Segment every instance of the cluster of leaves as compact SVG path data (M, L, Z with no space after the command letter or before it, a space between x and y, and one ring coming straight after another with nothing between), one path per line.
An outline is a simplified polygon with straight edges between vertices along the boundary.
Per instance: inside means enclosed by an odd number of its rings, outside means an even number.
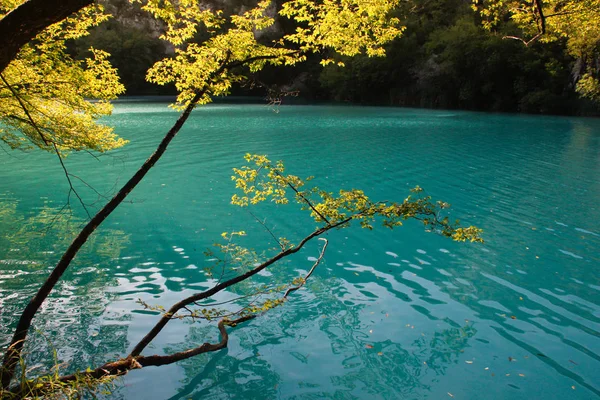
M14 148L29 148L35 146L51 151L82 150L105 151L122 146L127 142L117 137L112 128L98 123L99 118L110 113L112 109L109 101L125 90L119 82L117 72L108 61L108 53L90 48L91 57L80 61L73 60L66 52L66 41L87 35L89 28L103 22L107 17L99 4L86 8L75 15L49 27L21 50L17 56L2 73L0 84L0 140ZM23 1L0 0L0 18ZM89 99L99 100L92 103Z
M241 193L232 195L232 203L243 207L268 200L278 204L288 204L291 191L294 199L303 209L308 210L314 221L322 226L346 227L350 221L358 221L363 228L372 229L374 220L379 219L384 226L391 228L400 226L408 219L419 219L427 228L458 241L482 242L480 229L473 227L461 228L458 221L451 223L447 217L441 217L441 211L449 207L448 203L440 201L433 203L430 196L422 196L423 190L419 187L412 189L412 193L402 202L373 202L361 189L341 190L336 194L321 189L315 186L307 188L306 183L313 178L304 180L294 175L286 174L282 161L272 162L265 156L248 154L244 157L250 165L234 169L233 181Z
M523 31L523 37L512 37L519 39L528 44L536 40L547 43L563 39L567 40L567 49L572 56L581 60L583 67L581 71L577 71L577 90L581 95L597 100L600 95L600 88L598 68L598 60L600 53L600 0L497 0L490 2L482 2L474 0L474 10L479 11L484 18L483 24L489 29L494 29L508 17L512 19Z
M564 37L549 43L534 42L529 46L507 36L529 38L516 23L507 17L499 20L493 31L483 28L481 15L473 10L467 2L456 0L441 0L433 2L424 0L413 0L403 4L397 12L406 27L402 37L386 45L386 58L369 58L362 56L342 59L346 68L330 65L318 72L319 82L310 88L317 95L347 102L455 109L562 114L598 113L595 103L581 97L583 86L588 86L590 92L594 91L594 81L581 76L581 69L594 59L583 59L568 50L568 43ZM578 79L579 94L575 90L574 79ZM485 1L484 5L491 7L497 2Z
M279 13L298 24L297 30L293 33L267 43L258 42L258 33L272 27L275 21L271 0L262 0L254 7L240 14L226 15L221 10L210 8L193 0L179 1L144 1L142 8L165 23L167 31L161 36L175 47L175 55L158 62L148 71L148 80L159 85L174 83L179 93L178 106L186 107L199 89L205 90L199 104L210 102L212 96L228 95L233 83L246 79L244 72L233 68L215 75L224 64L234 65L244 63L251 74L259 71L267 65L277 66L292 65L305 61L307 54L328 50L351 56L364 52L370 56L384 56L383 45L401 34L398 19L388 17L396 2L380 0L375 1L351 0L321 2L308 0L284 2ZM199 43L194 41L202 27L209 38Z

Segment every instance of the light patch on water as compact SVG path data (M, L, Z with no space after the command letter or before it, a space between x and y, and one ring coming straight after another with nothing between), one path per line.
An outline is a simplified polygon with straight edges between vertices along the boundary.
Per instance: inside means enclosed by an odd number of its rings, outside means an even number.
M445 276L452 277L453 275L445 270L440 268L435 269L441 274Z
M502 304L496 301L490 300L480 300L479 303L480 304L489 308L493 308L494 309L499 310L505 313L510 313L510 310L502 305Z
M414 258L422 265L430 265L432 264L428 262L417 257Z
M419 249L416 250L416 251L421 254L427 254L425 250Z
M192 264L191 264L186 267L184 268L187 269L198 269L198 267L196 265Z
M516 269L516 273L517 272L523 275L527 275L527 272L526 272L522 270Z
M165 262L162 264L167 265L173 265L176 263L174 262Z
M35 261L25 260L14 260L8 259L6 260L0 260L0 264L22 265L30 265L28 264L34 265L39 264Z
M183 256L183 259L189 259L189 256L185 255L187 256Z
M549 231L554 232L555 230L551 228L544 228Z
M389 263L387 264L391 266L395 266L398 267L402 265L398 263Z
M408 260L402 259L401 262L408 264L410 264L410 261Z
M155 262L151 261L149 262L141 263L140 265L144 266L148 266L158 264Z
M343 263L339 262L335 264L338 266L342 266L345 264Z
M384 253L395 258L396 258L399 256L395 253L390 251L387 251Z
M569 226L565 224L557 221L555 221L556 224L562 226L567 227Z
M176 282L184 282L185 280L184 278L178 277L170 277L172 278L167 278L170 280Z
M184 249L180 247L175 247L175 246L173 247L174 251L179 252L183 252L184 250Z
M258 271L258 275L265 277L271 277L273 274L267 270L265 269L263 270L259 272Z
M160 269L156 267L151 267L153 268L142 269L144 268L133 268L129 270L129 272L134 273L139 273L148 272L155 273L160 271Z
M420 270L424 269L423 268L415 264L411 263L409 263L409 266L416 269Z
M560 252L564 254L572 257L578 259L582 259L584 258L576 254L565 250L559 249L558 249Z
M457 278L456 281L466 286L471 286L471 282L468 281L462 278Z
M449 250L442 248L440 248L439 251L443 253L449 254L450 252Z
M308 257L307 256L307 260L312 262L316 262L318 259L316 257L312 256Z
M575 228L575 230L584 233L589 234L595 236L599 236L600 238L600 235L591 231L580 228Z
M522 307L518 307L519 310L531 315L536 316L543 314L543 311L541 310L530 309L526 307L520 306Z

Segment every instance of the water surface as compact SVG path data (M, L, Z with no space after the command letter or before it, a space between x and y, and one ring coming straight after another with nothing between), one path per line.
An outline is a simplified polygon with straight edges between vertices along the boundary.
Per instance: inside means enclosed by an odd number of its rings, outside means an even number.
M248 212L228 204L233 190L231 168L242 165L245 152L257 153L284 160L291 174L316 176L315 184L329 190L360 188L375 200L402 200L416 184L434 198L451 203L450 217L484 228L486 245L454 243L410 223L394 231L382 228L370 232L353 228L330 233L328 254L305 288L292 295L292 301L266 315L232 330L228 349L197 357L171 366L134 371L126 377L114 395L127 399L204 398L281 399L479 399L595 399L600 395L600 122L592 119L525 116L383 108L283 106L276 111L260 105L212 105L196 111L157 166L104 225L64 279L36 321L29 357L32 364L41 363L54 346L67 370L95 365L127 353L158 318L135 303L137 299L166 306L207 286L205 249L219 239L221 231L248 230L248 244L260 251L270 249L269 236ZM16 314L69 242L67 232L79 227L84 215L72 197L73 218L46 227L66 201L68 188L56 159L50 154L0 152L0 344L6 344ZM107 121L131 144L97 159L83 153L67 157L68 168L102 194L111 194L151 152L178 115L163 103L120 103ZM217 339L216 328L174 322L145 353L165 353ZM308 217L294 209L260 207L256 212L280 236L297 239L315 227ZM320 248L314 243L261 279L299 276L310 267ZM104 199L77 180L78 188L88 203L102 204Z

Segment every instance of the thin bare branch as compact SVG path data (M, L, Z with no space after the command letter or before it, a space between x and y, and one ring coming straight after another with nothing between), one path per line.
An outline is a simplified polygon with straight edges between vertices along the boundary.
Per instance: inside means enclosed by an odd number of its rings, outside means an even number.
M82 198L74 187L69 175L69 173L65 165L59 150L55 142L49 140L45 137L22 100L20 96L16 91L9 83L0 72L0 78L9 89L17 100L27 117L30 123L34 128L46 146L52 146L62 168L69 185L69 196L72 191L78 199L81 205L90 219L91 219L91 215Z
M328 245L328 240L324 238L319 238L319 240L323 240L325 242L319 256L315 262L312 267L303 279L300 285L294 287L288 288L283 297L283 299L287 299L288 295L293 292L303 287L321 261L324 256L326 249Z
M261 221L258 217L249 210L247 210L250 215L260 224L262 225L264 229L268 232L273 239L278 245L282 250L286 250L282 244L273 233L266 225L265 222Z

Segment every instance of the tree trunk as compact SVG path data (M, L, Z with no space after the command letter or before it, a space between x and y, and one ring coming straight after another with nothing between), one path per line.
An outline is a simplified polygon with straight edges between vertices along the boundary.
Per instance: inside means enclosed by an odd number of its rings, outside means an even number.
M94 3L94 0L29 0L10 12L0 20L0 73L2 73L6 67L16 56L22 47L33 39L47 27L62 20L85 7Z

